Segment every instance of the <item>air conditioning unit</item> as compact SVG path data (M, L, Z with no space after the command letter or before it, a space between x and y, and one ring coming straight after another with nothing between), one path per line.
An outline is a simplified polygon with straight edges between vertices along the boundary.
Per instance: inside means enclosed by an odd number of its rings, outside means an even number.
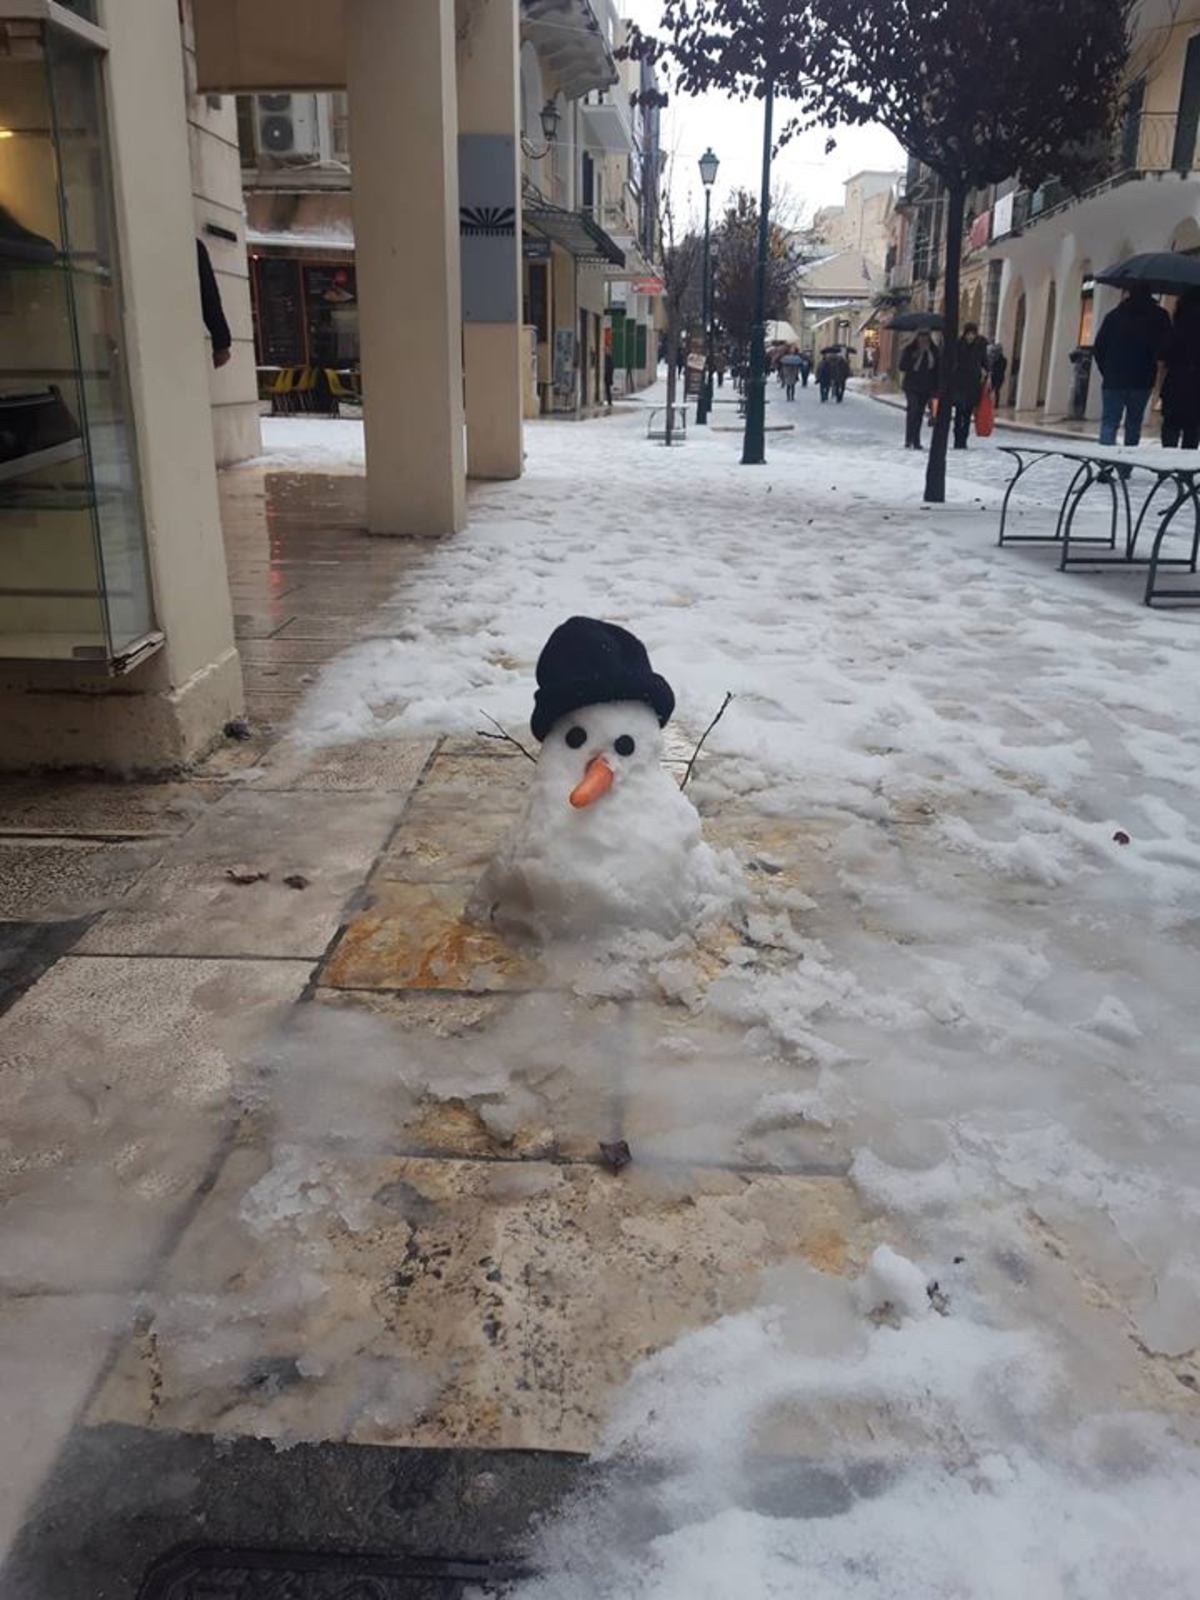
M318 159L320 152L320 132L316 94L271 93L257 95L257 141L259 154L274 156L282 161Z

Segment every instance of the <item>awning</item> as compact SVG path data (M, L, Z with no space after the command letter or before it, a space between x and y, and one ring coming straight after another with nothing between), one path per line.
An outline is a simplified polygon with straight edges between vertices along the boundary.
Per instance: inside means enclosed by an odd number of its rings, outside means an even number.
M585 214L525 199L522 206L522 227L558 244L580 261L624 268L626 263L625 253L603 229Z

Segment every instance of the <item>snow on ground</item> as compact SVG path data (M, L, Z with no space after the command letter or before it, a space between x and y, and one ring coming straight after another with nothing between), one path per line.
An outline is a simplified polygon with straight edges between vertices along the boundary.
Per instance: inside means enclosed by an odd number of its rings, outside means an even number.
M611 1453L654 1483L576 1506L544 1538L554 1596L1044 1596L1200 1593L1194 1413L1200 1331L1200 1108L1194 989L1200 929L1200 745L1195 718L1200 612L1147 612L1137 574L1059 574L1047 550L995 548L1005 435L952 458L948 505L922 507L923 460L901 450L902 417L857 395L822 409L811 389L769 414L799 426L768 438L768 466L742 469L736 431L695 432L673 452L645 441L644 413L527 429L528 473L520 482L476 487L465 534L420 550L384 613L394 637L355 646L328 666L297 718L296 737L311 743L477 729L481 709L522 735L531 705L533 662L552 627L574 612L603 616L637 632L677 693L681 729L697 735L729 689L735 696L693 791L709 827L767 816L826 831L803 893L781 891L750 933L778 959L735 961L706 989L676 952L660 972L661 990L790 1062L788 1087L721 1078L722 1118L738 1138L775 1123L838 1127L848 1141L859 1194L906 1228L914 1262L878 1261L857 1293L768 1281L760 1310L696 1333L637 1373L612 1422ZM1065 469L1043 466L1013 503L1024 530L1047 526ZM807 1449L829 1500L817 1521L804 1485L773 1479L771 1465ZM319 424L322 459L355 460L356 424ZM290 422L265 427L272 461L297 447ZM680 1097L681 1142L698 1135L703 1108ZM926 1311L912 1291L920 1277L939 1283Z

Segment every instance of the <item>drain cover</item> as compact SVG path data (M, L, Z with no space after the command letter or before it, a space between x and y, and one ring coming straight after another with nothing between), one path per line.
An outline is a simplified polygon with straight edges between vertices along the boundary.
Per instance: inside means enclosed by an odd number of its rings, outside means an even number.
M488 1563L416 1558L356 1556L327 1552L269 1552L227 1549L196 1549L174 1554L155 1563L145 1577L137 1600L458 1600L464 1596L500 1596L520 1573L517 1569Z

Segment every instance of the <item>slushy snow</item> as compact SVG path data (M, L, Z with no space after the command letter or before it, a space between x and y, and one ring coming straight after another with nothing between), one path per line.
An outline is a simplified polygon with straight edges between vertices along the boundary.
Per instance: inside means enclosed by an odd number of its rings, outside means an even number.
M577 995L673 1002L639 1019L622 1062L632 1091L661 1112L634 1151L637 1162L743 1161L758 1170L809 1162L848 1172L883 1247L852 1286L811 1274L765 1280L757 1307L698 1330L645 1362L616 1401L603 1456L614 1476L542 1530L538 1600L728 1600L729 1595L841 1600L1192 1600L1200 1590L1196 1393L1200 1378L1200 1078L1196 1042L1196 961L1200 923L1200 738L1194 716L1200 611L1150 612L1139 604L1143 572L1058 572L1052 549L994 546L1011 433L952 457L948 504L922 506L923 464L902 451L902 418L850 392L843 407L820 407L810 389L782 410L797 432L771 436L767 468L742 469L736 432L699 430L672 452L646 442L642 415L530 426L526 478L476 488L465 533L418 550L377 631L328 665L295 720L302 743L475 732L481 709L513 729L528 719L536 656L555 621L579 612L620 623L646 640L680 700L673 729L694 742L729 689L735 694L686 791L712 847L735 846L756 902L714 962L672 937L578 969ZM568 870L581 873L582 903L618 908L629 887L547 858L554 830L532 828L533 808L508 856L513 904L543 897L569 923ZM1009 508L1014 531L1048 534L1071 467L1050 460L1025 477ZM498 1127L522 1087L517 1069L496 1068L481 1092ZM348 465L362 451L359 425L342 422L343 454ZM572 1038L571 1062L595 1066L587 1036Z

